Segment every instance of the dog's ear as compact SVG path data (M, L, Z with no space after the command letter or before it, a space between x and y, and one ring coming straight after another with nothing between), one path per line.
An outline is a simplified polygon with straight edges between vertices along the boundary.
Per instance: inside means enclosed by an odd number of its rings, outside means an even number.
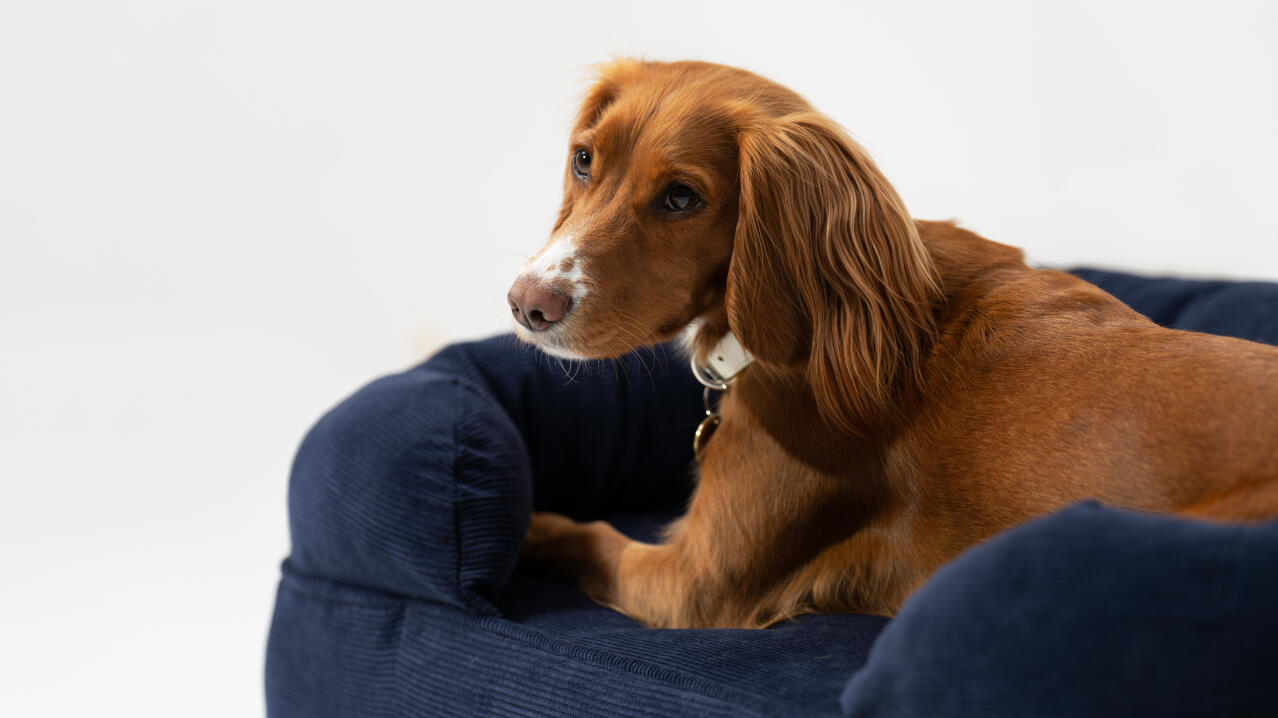
M727 283L728 322L745 348L764 361L794 365L805 363L819 409L830 424L862 436L882 424L896 391L918 376L923 356L935 335L934 311L940 296L935 270L903 202L866 153L835 124L816 112L807 111L745 123L739 132L740 192L738 220Z

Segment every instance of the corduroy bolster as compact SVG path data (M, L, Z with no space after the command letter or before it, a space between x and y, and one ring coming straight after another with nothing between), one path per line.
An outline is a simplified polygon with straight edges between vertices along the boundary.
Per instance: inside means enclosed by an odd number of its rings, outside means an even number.
M512 572L530 512L531 476L522 441L512 421L492 399L462 379L433 369L430 363L371 383L324 416L305 438L294 463L289 500L293 547L289 566L300 573L405 596L450 604L479 613L492 613L491 600Z
M493 614L492 601L513 570L532 507L535 481L538 507L590 520L623 509L631 512L678 504L689 492L690 440L699 415L697 388L671 350L660 348L611 362L592 362L567 368L514 342L509 336L449 347L419 367L372 382L325 415L303 440L292 469L289 503L293 548L288 567L297 573L409 597L449 604L478 614Z
M1278 523L1255 526L1220 524L1107 508L1086 502L1002 534L944 566L907 603L874 643L867 666L848 681L841 700L846 716L969 716L985 718L1032 716L1278 716L1278 691L1273 687L1278 626L1273 617L1278 598Z

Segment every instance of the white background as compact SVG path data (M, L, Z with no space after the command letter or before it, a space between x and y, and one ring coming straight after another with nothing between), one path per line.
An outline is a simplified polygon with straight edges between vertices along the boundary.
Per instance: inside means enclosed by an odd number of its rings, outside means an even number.
M1278 280L1278 6L1274 2L1152 3L762 3L744 2L521 3L505 6L458 2L75 2L3 0L0 20L0 716L249 716L262 714L261 667L278 563L288 551L284 490L292 450L318 414L368 378L412 364L446 342L502 331L508 320L503 293L524 258L541 246L557 207L567 128L591 64L617 54L704 59L745 66L794 87L864 141L919 217L956 219L991 238L1026 247L1034 262Z

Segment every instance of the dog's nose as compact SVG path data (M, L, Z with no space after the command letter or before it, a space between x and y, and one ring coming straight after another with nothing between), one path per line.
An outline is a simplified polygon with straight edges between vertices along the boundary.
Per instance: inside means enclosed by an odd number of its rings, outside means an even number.
M507 299L513 315L518 323L528 329L535 331L544 331L563 318L567 311L570 303L568 298L542 285L529 277L520 277L514 283L508 293Z

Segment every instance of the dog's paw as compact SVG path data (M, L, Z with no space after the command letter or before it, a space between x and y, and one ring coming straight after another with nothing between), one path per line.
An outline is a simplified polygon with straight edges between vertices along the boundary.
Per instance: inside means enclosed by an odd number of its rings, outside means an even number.
M580 549L575 544L580 541L580 525L569 517L547 512L534 512L531 517L519 561L521 568L537 573L553 575L560 578L571 579L570 571L573 557Z

